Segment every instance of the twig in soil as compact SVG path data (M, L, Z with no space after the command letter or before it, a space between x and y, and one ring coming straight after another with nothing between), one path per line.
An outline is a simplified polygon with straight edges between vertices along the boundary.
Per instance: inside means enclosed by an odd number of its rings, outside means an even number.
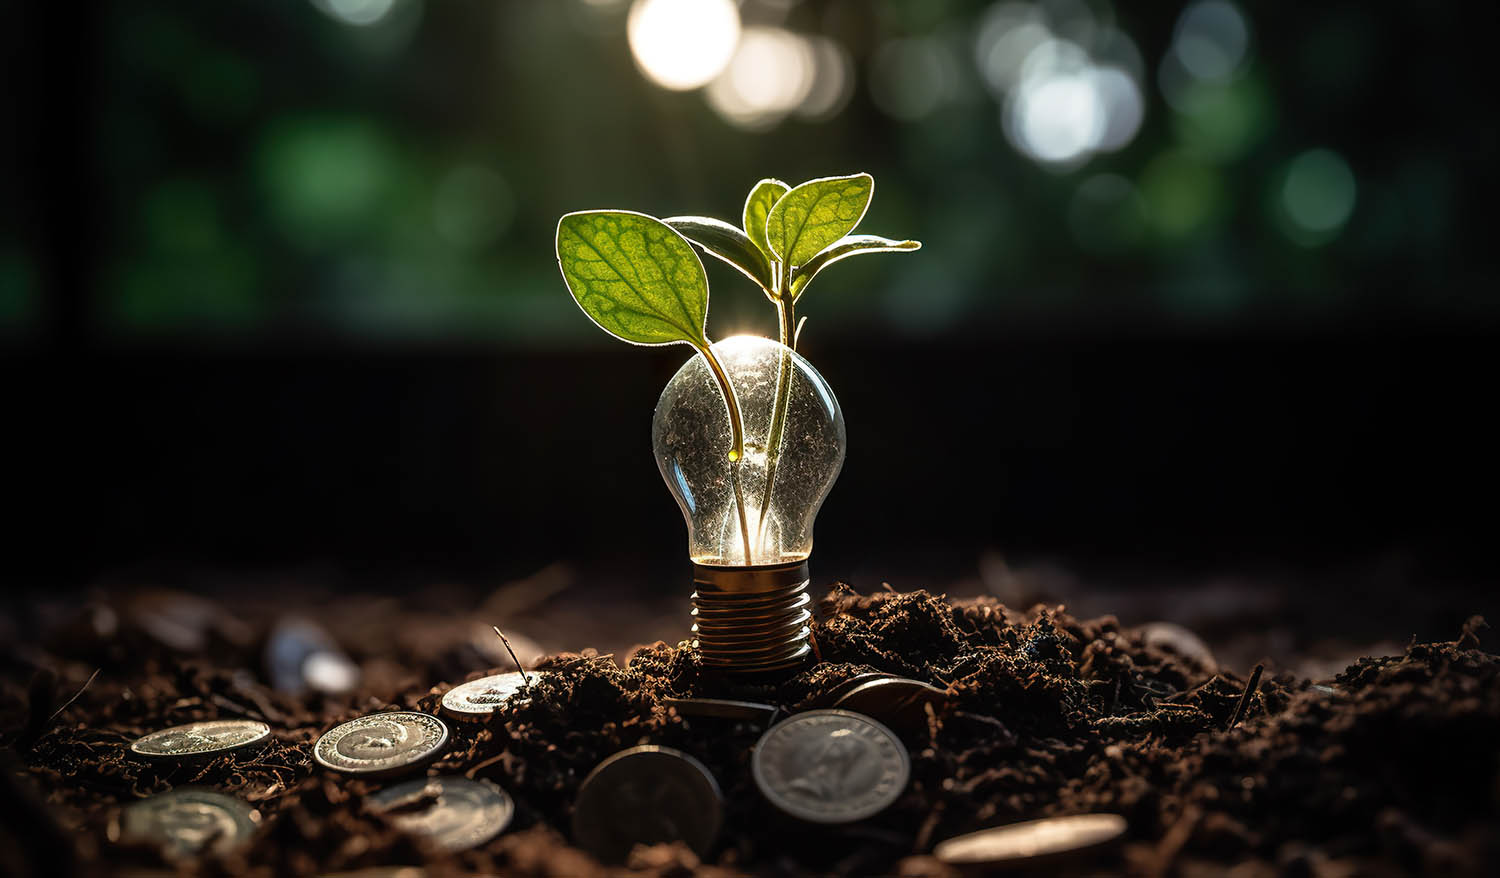
M505 648L512 658L521 674L527 691L529 694L530 683L529 678L512 648L508 640L498 627L491 625L494 631L501 640Z
M50 724L58 716L75 702L87 689L102 671L102 668L97 668L79 690L66 702L53 713L48 718L44 725Z
M1253 671L1245 690L1225 728L1226 731L1233 728L1242 718L1250 701L1258 688L1263 670L1263 664L1257 664Z
M475 765L465 772L465 776L471 780L475 778L478 772L490 766L503 761L508 754L506 752L502 752Z

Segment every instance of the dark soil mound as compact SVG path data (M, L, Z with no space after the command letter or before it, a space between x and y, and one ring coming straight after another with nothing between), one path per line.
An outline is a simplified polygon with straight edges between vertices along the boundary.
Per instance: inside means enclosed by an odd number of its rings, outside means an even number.
M410 650L396 638L365 676L390 682L395 699L292 697L276 692L258 675L260 646L253 627L229 617L205 626L201 642L171 647L126 621L104 633L88 617L33 644L17 638L5 655L3 778L0 782L0 874L97 874L125 866L162 867L154 851L108 843L105 828L114 806L186 783L209 786L251 802L264 816L262 833L240 858L202 863L203 874L295 875L395 864L424 864L430 874L592 874L604 869L566 842L571 805L582 779L603 757L639 743L664 744L693 754L712 770L725 792L725 830L710 863L675 845L636 850L629 867L640 874L734 873L947 874L926 852L950 835L1022 819L1096 811L1120 812L1130 823L1127 841L1090 864L1102 873L1259 874L1495 874L1500 839L1500 660L1479 648L1477 617L1453 643L1414 644L1399 656L1363 660L1326 685L1267 673L1230 729L1248 681L1120 627L1112 617L1076 620L1059 607L1019 613L987 599L951 603L923 592L861 596L841 585L829 594L815 632L818 663L784 682L736 681L709 675L686 650L660 643L638 650L624 668L589 652L549 658L528 702L483 723L449 722L454 741L430 771L493 779L516 798L517 816L509 831L476 850L445 856L362 808L362 796L381 784L322 772L311 759L312 741L335 722L386 707L435 711L439 694L474 664L448 648ZM899 802L875 818L846 828L808 828L781 817L761 799L750 778L748 759L762 728L733 721L682 717L661 703L666 696L709 695L770 702L789 712L826 705L833 688L871 670L907 676L948 690L949 703L911 733L912 780ZM278 740L257 754L177 766L140 763L123 746L136 735L165 726L211 717L263 719ZM104 669L76 701L56 680Z

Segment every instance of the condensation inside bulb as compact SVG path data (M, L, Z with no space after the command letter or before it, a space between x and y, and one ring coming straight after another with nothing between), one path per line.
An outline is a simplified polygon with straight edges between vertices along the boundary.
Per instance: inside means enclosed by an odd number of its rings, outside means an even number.
M843 463L846 430L838 403L826 382L806 360L773 340L739 335L711 346L733 387L742 414L744 457L735 462L728 412L720 387L702 354L695 354L668 383L658 403L653 423L653 445L662 476L681 507L689 527L689 555L698 564L717 566L762 566L803 560L811 553L814 520ZM769 450L775 399L783 365L789 368L785 422L778 454ZM738 473L751 554L747 560L734 482ZM773 456L776 466L768 503L766 487Z

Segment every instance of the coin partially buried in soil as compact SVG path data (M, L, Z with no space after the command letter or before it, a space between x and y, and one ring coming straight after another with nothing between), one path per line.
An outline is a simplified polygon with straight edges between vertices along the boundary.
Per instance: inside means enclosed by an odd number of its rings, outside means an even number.
M917 680L893 677L871 680L851 689L841 696L835 704L836 708L865 714L876 718L909 740L925 738L928 728L927 705L940 712L947 705L949 698L947 691Z
M151 759L190 759L207 758L266 743L270 735L270 727L264 723L246 720L213 720L176 726L143 735L130 743L130 750L135 755Z
M1113 814L1086 814L1028 821L995 827L949 839L938 844L933 851L934 857L947 864L956 866L987 867L1032 865L1095 851L1124 835L1128 824L1123 817Z
M179 788L125 805L110 825L108 834L111 841L150 844L160 847L167 858L175 860L187 859L208 851L217 854L227 854L243 846L255 832L259 821L259 814L245 802L211 790L188 788Z
M386 774L412 768L430 761L438 755L446 744L449 736L447 726L438 718L424 713L397 711L364 716L339 725L321 735L314 748L316 762L327 768L351 774L370 775Z
M528 678L534 684L545 672L533 672L523 677L521 672L510 672L484 677L456 685L443 694L441 702L444 710L459 719L480 719L489 715L512 701L527 698Z
M835 824L857 821L877 814L898 799L910 777L910 757L900 739L890 729L867 716L843 710L815 710L792 716L768 730L757 744L752 756L752 775L763 796L782 811L808 822Z
M876 680L897 678L894 674L878 672L869 672L855 675L829 690L816 700L815 705L821 707L833 707L839 699L854 689L866 683Z
M379 813L385 813L392 822L409 834L425 836L447 853L465 850L488 842L508 826L514 815L514 802L506 792L490 782L459 777L441 776L408 781L382 790L368 797L368 807Z
M664 706L674 708L682 717L700 717L762 723L767 723L774 717L778 710L777 706L756 702L709 698L682 698L668 697L661 700Z
M622 863L634 845L682 841L700 856L707 854L718 835L722 819L722 797L717 782L705 766L695 758L671 748L648 745L626 749L607 758L594 768L580 787L571 823L574 842L604 863Z

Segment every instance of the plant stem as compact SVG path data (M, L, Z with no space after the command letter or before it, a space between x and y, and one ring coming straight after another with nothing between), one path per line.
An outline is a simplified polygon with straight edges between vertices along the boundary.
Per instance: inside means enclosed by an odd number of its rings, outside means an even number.
M743 421L736 395L725 371L707 344L697 349L705 358L718 384L727 407L731 431L731 448L729 455L731 466L731 479L735 496L744 550L745 566L753 565L752 551L742 487L740 465L744 458Z
M764 542L767 514L774 488L780 449L784 436L789 397L792 365L791 352L795 345L795 324L794 303L783 295L775 297L773 301L777 309L781 344L785 347L780 360L776 393L773 404L773 411L767 439L765 484L761 499L756 542L761 551L765 550ZM780 288L785 291L786 285Z

